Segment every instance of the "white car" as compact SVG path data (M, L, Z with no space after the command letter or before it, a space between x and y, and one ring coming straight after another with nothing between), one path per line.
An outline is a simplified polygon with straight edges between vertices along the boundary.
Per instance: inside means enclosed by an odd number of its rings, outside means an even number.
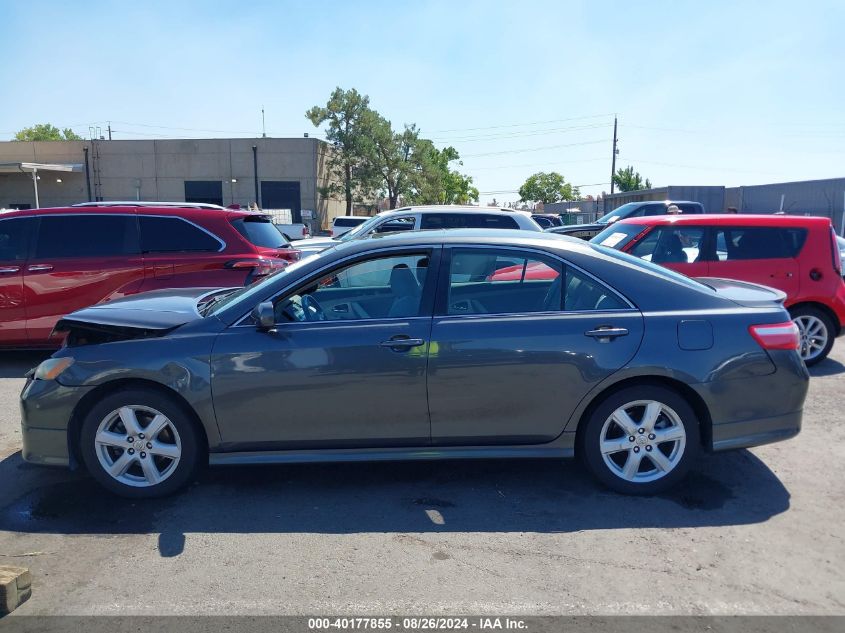
M289 241L302 240L310 237L310 229L306 224L302 223L284 224L286 223L275 223L274 225L285 238Z
M520 230L539 232L543 230L531 217L531 213L490 207L480 207L449 205L408 207L380 213L347 232L339 238L312 238L307 240L293 241L291 245L302 252L302 256L320 252L348 240L380 233L434 229L485 228Z
M346 216L338 216L334 218L331 231L331 238L338 238L352 229L367 221L370 216L358 216L348 215Z

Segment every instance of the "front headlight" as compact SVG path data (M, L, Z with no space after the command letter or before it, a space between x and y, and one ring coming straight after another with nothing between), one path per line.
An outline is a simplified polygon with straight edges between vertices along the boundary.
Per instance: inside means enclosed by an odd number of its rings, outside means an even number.
M34 373L33 377L37 380L54 380L63 372L73 364L74 359L70 357L61 357L48 359L39 364Z

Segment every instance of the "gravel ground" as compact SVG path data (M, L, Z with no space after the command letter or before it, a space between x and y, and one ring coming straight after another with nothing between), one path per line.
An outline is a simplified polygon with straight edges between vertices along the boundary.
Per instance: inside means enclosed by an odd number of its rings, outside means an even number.
M596 614L845 614L845 484L838 465L845 463L845 433L841 410L845 380L845 342L840 340L830 358L814 370L802 432L795 440L747 451L705 457L687 483L669 495L646 499L621 497L598 488L577 464L549 460L281 466L209 470L188 491L166 500L131 502L108 496L81 474L32 467L21 462L18 398L24 372L44 357L32 353L0 355L0 563L31 567L34 595L15 614L373 614L377 613Z

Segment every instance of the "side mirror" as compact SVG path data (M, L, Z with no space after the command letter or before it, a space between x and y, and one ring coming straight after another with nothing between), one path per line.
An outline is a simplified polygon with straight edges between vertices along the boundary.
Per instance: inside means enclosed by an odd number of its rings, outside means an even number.
M252 311L251 315L258 330L265 331L270 331L275 329L275 314L274 307L272 302L267 301L258 304Z

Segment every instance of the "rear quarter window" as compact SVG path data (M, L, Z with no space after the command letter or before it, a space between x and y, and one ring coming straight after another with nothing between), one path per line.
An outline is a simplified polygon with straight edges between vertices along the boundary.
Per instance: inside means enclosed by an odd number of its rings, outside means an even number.
M141 248L144 253L195 252L216 252L222 250L224 245L219 239L198 226L178 217L139 216Z

